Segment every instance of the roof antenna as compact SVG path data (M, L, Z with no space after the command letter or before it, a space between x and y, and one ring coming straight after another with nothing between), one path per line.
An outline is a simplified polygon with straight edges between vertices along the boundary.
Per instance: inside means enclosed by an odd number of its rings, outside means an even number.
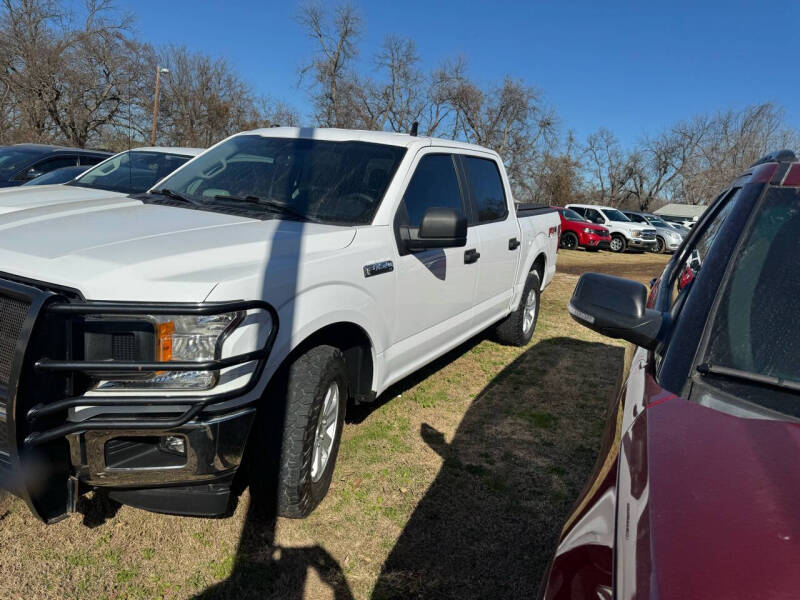
M410 135L415 137L418 136L418 132L419 122L415 120L412 124L411 128Z

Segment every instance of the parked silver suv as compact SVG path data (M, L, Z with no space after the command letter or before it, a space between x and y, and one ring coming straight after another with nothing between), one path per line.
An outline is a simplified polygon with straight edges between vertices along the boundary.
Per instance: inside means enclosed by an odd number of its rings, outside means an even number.
M648 225L656 229L657 237L657 246L653 248L653 252L663 253L664 252L671 253L676 251L680 246L685 236L677 230L673 228L656 215L637 211L621 211L632 221Z

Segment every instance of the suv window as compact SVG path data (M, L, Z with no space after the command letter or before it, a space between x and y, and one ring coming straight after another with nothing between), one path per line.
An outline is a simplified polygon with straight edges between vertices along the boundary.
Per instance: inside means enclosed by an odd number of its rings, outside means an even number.
M501 177L496 163L492 160L468 156L462 156L464 167L469 181L478 222L483 223L505 219L508 214L505 192Z
M15 176L15 180L26 181L42 174L47 173L56 169L77 165L77 155L63 155L56 157L42 160L36 163L29 168L24 170Z
M722 201L723 204L711 221L705 224L703 231L693 239L690 245L685 248L676 267L671 276L671 300L673 306L683 301L695 277L702 267L703 262L707 256L722 225L735 206L740 188L733 188Z
M573 209L566 208L561 211L562 215L566 220L570 221L585 222L585 219L577 211Z
M398 211L398 224L412 228L418 228L427 209L432 207L449 208L455 209L460 216L464 214L460 189L452 155L429 154L423 157L418 164L404 195L403 200Z
M89 165L95 165L104 160L110 156L88 155L82 155L79 157L80 161L80 165L84 166Z

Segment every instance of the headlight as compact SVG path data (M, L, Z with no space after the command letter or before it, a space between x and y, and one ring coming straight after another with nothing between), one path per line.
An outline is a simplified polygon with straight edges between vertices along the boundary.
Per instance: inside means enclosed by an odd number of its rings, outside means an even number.
M588 234L595 233L596 233L596 231L590 228L586 227L584 229L583 227L583 232Z
M200 362L218 359L226 336L244 319L244 312L231 312L212 315L141 315L126 317L100 317L86 321L85 346L88 359L153 362ZM124 390L208 390L216 385L219 373L215 371L159 371L132 375L128 373L104 374L91 389L97 391Z
M632 236L638 238L642 236L642 231L640 230L636 230L632 232Z

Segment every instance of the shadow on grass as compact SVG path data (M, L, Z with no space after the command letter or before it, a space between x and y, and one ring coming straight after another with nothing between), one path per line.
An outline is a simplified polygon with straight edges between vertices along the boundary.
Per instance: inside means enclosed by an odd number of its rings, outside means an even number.
M372 598L534 598L541 578L554 549L561 525L591 470L599 444L607 406L623 364L623 348L567 338L553 338L535 344L493 379L474 401L449 445L441 433L423 424L420 435L444 460L440 473L415 510L384 565Z

